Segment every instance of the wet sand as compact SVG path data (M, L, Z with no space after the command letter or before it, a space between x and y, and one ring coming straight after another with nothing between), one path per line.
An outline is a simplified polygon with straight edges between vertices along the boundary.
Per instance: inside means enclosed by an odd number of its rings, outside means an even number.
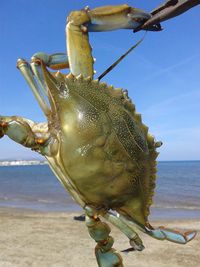
M94 251L95 243L89 236L84 222L73 221L73 216L78 214L72 213L43 213L13 209L6 209L0 208L0 267L78 267L97 267ZM146 248L141 252L132 252L128 254L121 253L125 267L189 267L195 267L199 266L200 260L200 236L198 233L196 238L186 245L180 245L166 241L158 241L138 231ZM200 220L176 220L164 222L162 221L155 221L151 222L153 226L157 226L164 225L168 227L187 230L194 229L200 232ZM113 226L111 235L115 238L115 242L114 247L119 251L129 247L129 243L126 237Z

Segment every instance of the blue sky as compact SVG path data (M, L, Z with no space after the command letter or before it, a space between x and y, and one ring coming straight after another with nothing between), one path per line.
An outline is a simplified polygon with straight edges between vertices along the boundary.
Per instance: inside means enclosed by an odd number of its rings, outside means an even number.
M200 160L200 44L199 23L200 5L179 17L163 23L164 31L157 33L148 33L143 43L109 74L103 80L117 87L121 87L129 90L129 95L136 105L137 111L143 115L143 120L157 140L162 140L164 145L159 149L160 153L159 160ZM16 68L16 61L20 56L29 60L35 52L42 51L49 53L65 52L65 26L67 14L72 10L76 10L88 5L92 8L102 5L125 3L121 0L94 1L39 0L32 1L22 0L1 0L0 5L0 115L19 115L37 121L41 121L45 119L31 91ZM128 30L119 30L114 32L96 33L90 33L90 40L93 47L93 56L97 58L95 66L97 74L101 74L108 66L131 46L142 37L143 33L134 34ZM16 144L6 137L0 140L0 159L26 159L39 158L37 154ZM137 0L133 1L126 1L128 4L145 10L150 11L160 4L159 0L149 1Z

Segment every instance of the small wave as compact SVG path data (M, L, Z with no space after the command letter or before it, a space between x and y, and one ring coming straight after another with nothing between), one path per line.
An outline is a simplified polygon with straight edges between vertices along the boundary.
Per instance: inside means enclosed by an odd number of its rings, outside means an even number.
M44 203L51 204L57 203L57 201L50 200L44 199L37 199L36 201L40 203Z
M0 197L0 201L5 201L10 200L8 197Z
M30 203L35 203L33 202L38 203L51 204L55 204L59 202L57 201L45 199L30 198L26 197L28 198L21 197L21 198L12 197L14 198L10 197L0 197L0 202L13 202L13 203L17 202Z
M159 205L155 205L151 206L154 208L167 209L180 209L195 210L200 210L200 206L192 206L176 205L161 205L157 204Z
M0 197L0 203L2 201L3 202L4 201L11 202L15 203L13 202L27 202L36 201L31 199L25 198L21 197L23 198L17 197L19 198L15 197Z

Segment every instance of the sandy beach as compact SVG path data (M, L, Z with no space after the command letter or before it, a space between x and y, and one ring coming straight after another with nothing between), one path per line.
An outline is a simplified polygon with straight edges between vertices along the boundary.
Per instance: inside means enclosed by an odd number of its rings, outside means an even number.
M0 267L26 267L30 266L37 267L97 267L94 252L95 242L89 236L84 222L73 221L74 213L43 213L14 209L8 209L0 208ZM186 245L180 245L166 241L158 241L144 234L140 234L146 249L142 252L132 252L128 254L122 253L125 267L179 267L198 266L200 259L200 235L197 235L195 239ZM200 232L200 220L182 220L180 221L166 221L168 222L156 221L150 223L155 226L164 225L170 227L175 227L178 229L194 229ZM111 235L115 238L115 248L119 251L129 247L128 239L114 227Z

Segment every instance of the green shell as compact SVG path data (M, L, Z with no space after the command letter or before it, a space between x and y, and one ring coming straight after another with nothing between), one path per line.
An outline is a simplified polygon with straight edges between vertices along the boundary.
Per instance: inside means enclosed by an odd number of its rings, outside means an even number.
M85 203L100 205L116 210L121 213L131 217L140 223L145 224L148 220L149 210L154 193L156 173L156 158L158 154L156 151L156 145L154 139L148 132L148 127L143 124L141 119L141 115L136 113L134 105L128 96L126 91L109 86L105 83L101 83L96 80L86 79L82 77L75 78L73 75L66 76L60 73L54 74L54 78L50 73L45 78L51 92L52 100L54 107L57 111L58 121L65 117L66 113L75 112L68 109L66 105L70 105L70 101L73 102L73 110L80 108L80 103L84 102L85 112L85 122L92 123L96 130L96 139L91 139L91 143L86 143L91 147L85 151L86 158L85 162L93 165L94 161L104 162L101 169L88 179L83 175L78 178L71 172L70 178L77 187L79 192L84 195ZM65 168L70 174L70 169L73 164L66 161ZM63 120L60 124L60 132L63 133L62 127L67 123ZM79 162L83 159L79 156L74 164L78 166ZM63 150L68 150L67 145L65 149L65 141L63 141ZM109 180L113 187L109 189ZM63 134L61 139L65 140L65 134ZM101 151L97 153L94 155L94 151ZM107 130L99 130L107 127ZM104 138L107 141L101 143ZM82 170L84 173L84 164ZM89 114L92 109L91 113L96 115Z

